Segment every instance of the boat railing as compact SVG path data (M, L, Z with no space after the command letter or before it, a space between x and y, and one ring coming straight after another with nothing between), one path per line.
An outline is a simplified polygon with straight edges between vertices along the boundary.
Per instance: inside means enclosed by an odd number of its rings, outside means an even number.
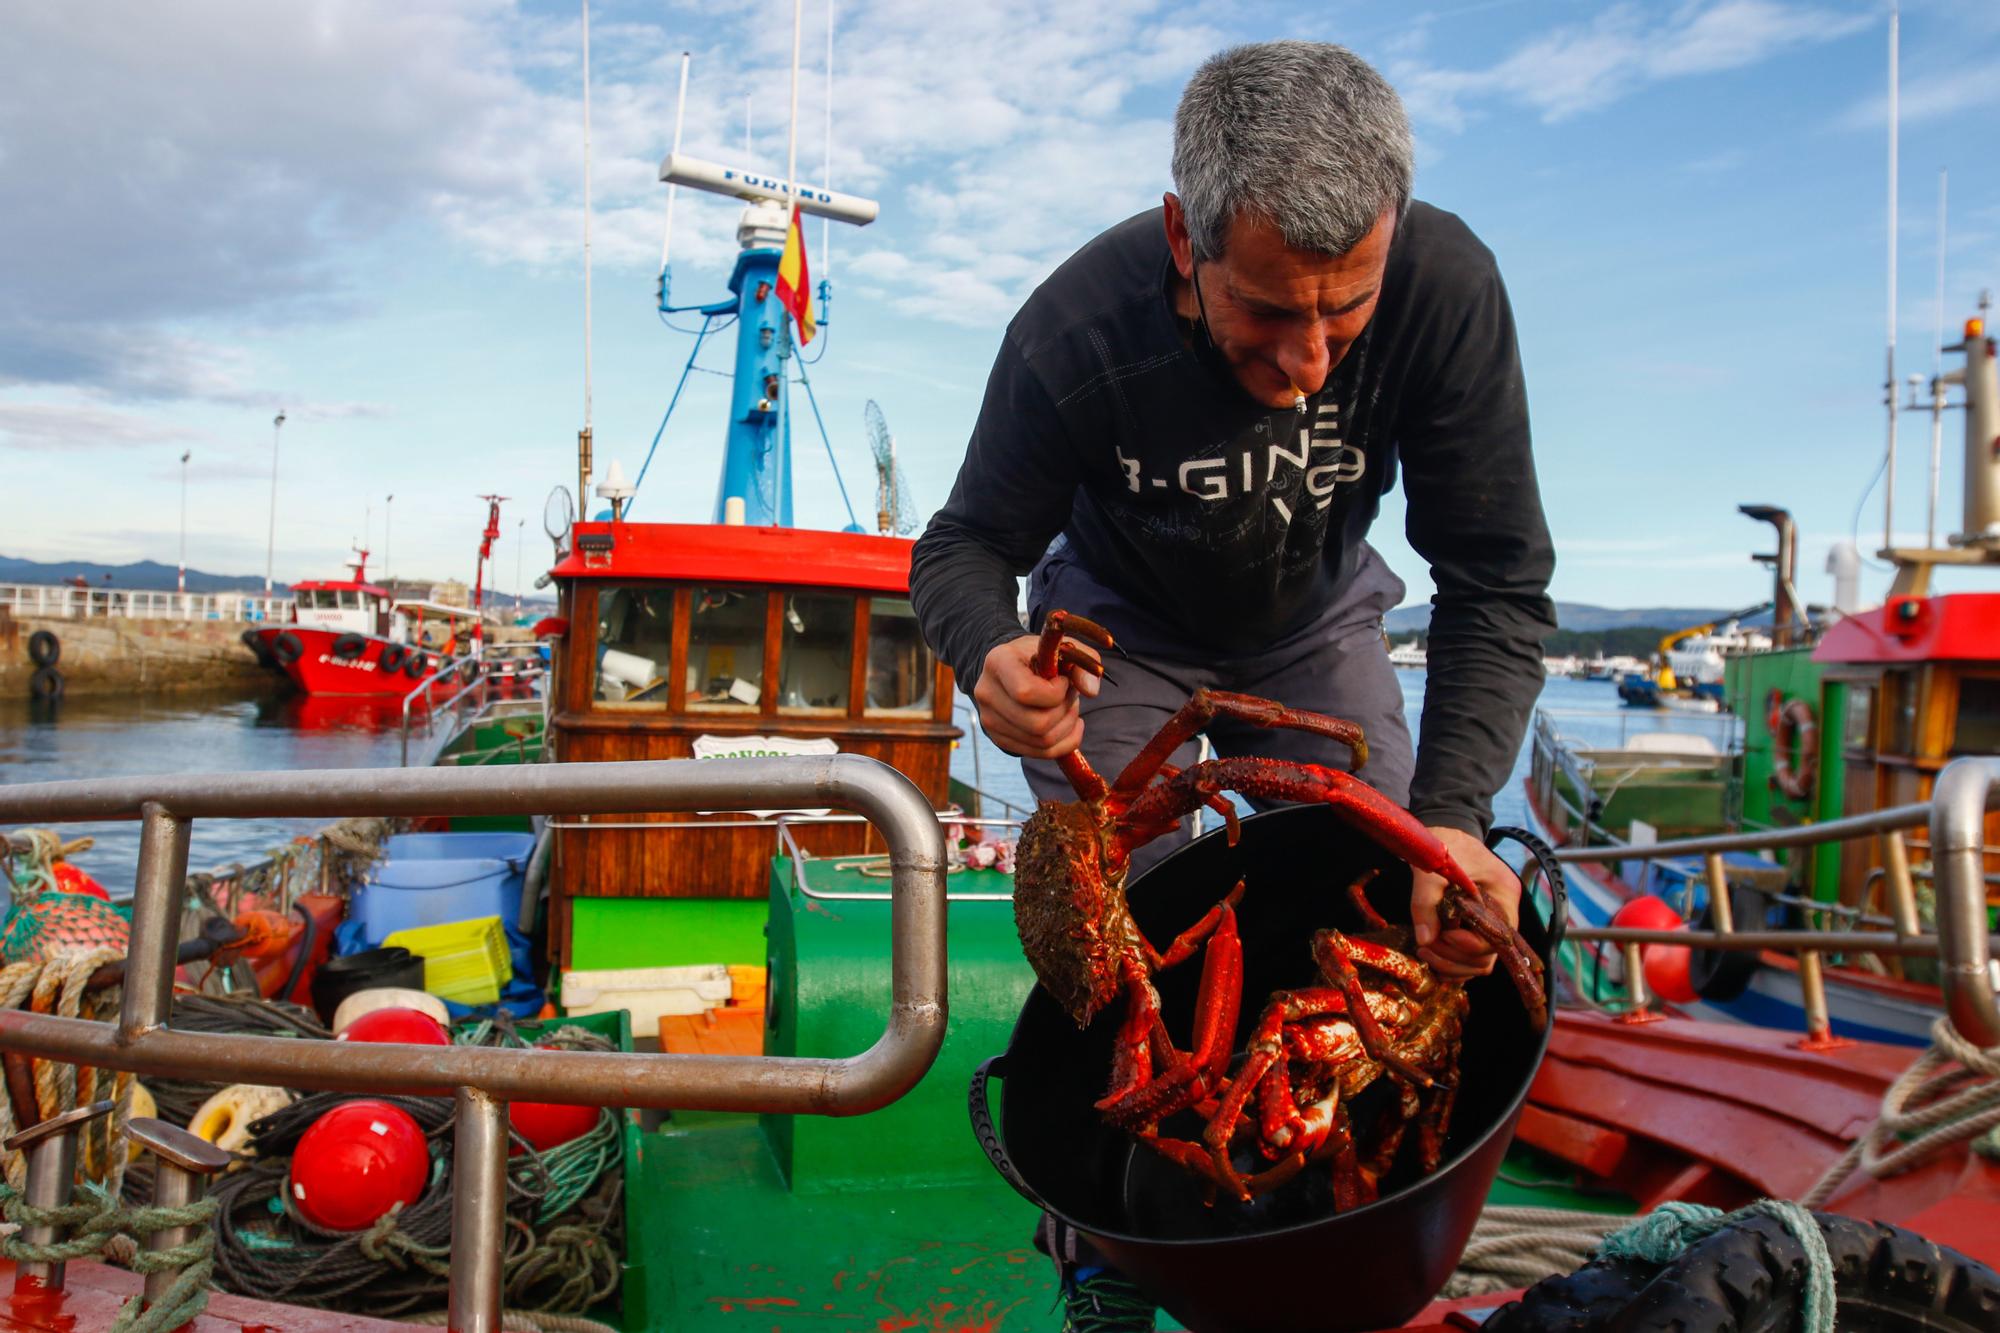
M1797 955L1808 1045L1823 1046L1832 1042L1822 959L1828 952L1937 957L1946 1014L1960 1034L1982 1049L2000 1045L2000 977L1990 930L1986 889L1984 820L1987 810L2000 808L2000 758L1969 756L1953 760L1937 776L1931 800L1795 827L1619 845L1612 856L1602 846L1570 846L1555 851L1558 863L1703 857L1713 928L1664 930L1570 924L1566 938L1581 945L1610 945L1622 954L1627 1016L1641 1022L1651 1011L1652 998L1644 976L1642 947L1664 945L1728 951L1775 951ZM1840 915L1832 904L1812 903L1804 929L1741 929L1736 926L1724 854L1814 846L1863 837L1881 837L1884 851L1884 884L1889 910L1888 929L1854 929L1855 919L1834 930L1816 926L1813 915ZM1926 932L1920 917L1905 832L1914 828L1928 829L1937 928ZM1771 894L1767 887L1738 878L1733 887Z
M58 585L0 584L0 608L17 618L203 620L246 622L280 622L290 619L294 599L237 593L205 594L100 587L86 588Z
M811 865L829 860L831 870L859 869L864 873L883 873L889 868L890 854L882 853L821 858L805 850L797 839L795 828L837 822L854 822L852 817L780 815L770 821L776 828L781 854L790 858L794 882L803 896L820 901L886 901L892 896L888 890L836 890L812 887L809 880ZM936 817L942 829L954 826L1009 829L1018 833L1022 820L1007 818L973 817L954 811L937 811ZM950 902L1012 902L1012 891L946 891ZM950 851L947 847L947 871L951 870ZM710 823L683 827L715 827Z
M1621 766L1601 765L1584 746L1591 744L1582 737L1562 731L1548 711L1537 710L1531 740L1530 780L1544 809L1563 816L1566 827L1581 832L1588 843L1609 849L1628 846L1626 839L1598 821L1620 788L1645 773L1658 773L1670 768L1691 772L1711 767L1722 786L1722 809L1732 816L1741 806L1741 783L1735 768L1735 749L1725 749L1712 756L1678 756L1672 753L1628 749L1631 733L1623 721L1616 750L1634 761ZM1578 711L1574 715L1602 723L1612 721L1606 714ZM1718 715L1671 715L1681 720L1714 720ZM1675 734L1702 734L1700 728L1672 728ZM1565 794L1564 780L1573 796Z
M138 821L141 837L124 988L117 1022L97 1022L12 1008L0 1010L0 1052L136 1074L342 1092L426 1094L451 1085L456 1109L448 1326L460 1333L500 1333L509 1101L798 1114L853 1115L886 1106L910 1090L930 1067L944 1038L946 1011L944 838L928 801L912 782L883 763L853 755L541 765L496 772L447 768L179 775L0 786L0 822L47 824L109 819ZM884 1033L866 1052L846 1058L753 1057L327 1042L181 1031L168 1022L192 821L206 818L475 816L647 812L808 806L834 807L867 819L890 849L892 995Z
M400 715L400 764L410 766L411 740L416 721L421 720L426 738L435 738L440 717L449 718L453 724L446 737L487 716L503 699L495 693L496 680L511 682L514 686L531 685L548 673L539 655L495 659L490 653L484 657L465 655L440 660L437 666L402 697ZM528 705L519 712L543 712L547 702L539 695L514 701ZM493 668L496 660L516 665L512 674L496 676Z

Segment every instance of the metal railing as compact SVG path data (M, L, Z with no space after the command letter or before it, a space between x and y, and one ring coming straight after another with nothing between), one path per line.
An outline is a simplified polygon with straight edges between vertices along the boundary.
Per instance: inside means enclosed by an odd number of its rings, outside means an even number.
M1989 930L1984 864L1984 818L1987 810L2000 807L2000 758L1967 757L1954 760L1938 774L1931 800L1793 828L1687 838L1642 845L1564 847L1555 853L1558 862L1658 859L1694 855L1703 856L1715 929L1661 930L1571 925L1566 938L1583 944L1604 943L1620 948L1630 1012L1643 1017L1652 1002L1643 974L1641 946L1660 944L1729 951L1783 951L1797 954L1808 1042L1824 1044L1831 1037L1822 956L1829 951L1939 957L1944 1008L1959 1033L1982 1049L2000 1045L2000 975ZM1884 876L1892 926L1890 930L1737 930L1723 853L1809 846L1866 836L1884 837ZM1928 827L1936 905L1936 933L1923 932L1903 830ZM1736 887L1767 893L1763 886L1739 880Z
M276 622L289 620L293 599L237 593L205 594L46 585L0 584L0 607L17 617L63 618L68 619L111 618L175 620L217 620L247 622Z
M400 765L409 768L413 724L420 716L426 737L436 737L439 718L450 718L452 725L446 732L445 744L460 730L487 715L488 711L504 700L494 693L502 682L512 689L531 688L548 673L546 665L536 656L477 657L467 655L444 659L402 697L400 714ZM521 711L541 713L546 721L547 699L538 697L512 700L529 706ZM513 667L511 674L495 675L496 664ZM474 667L469 680L466 674L467 665ZM425 756L425 764L436 758L433 754Z
M0 1009L0 1051L145 1075L347 1092L415 1093L451 1084L457 1104L449 1322L456 1333L500 1333L508 1099L615 1106L844 1115L876 1110L906 1093L930 1069L947 1023L943 839L929 803L909 779L873 759L835 755L787 758L520 766L501 769L346 770L127 778L0 786L0 822L54 823L108 819L138 820L142 831L122 1009L116 1024ZM168 1025L182 891L194 818L230 818L628 813L788 806L841 808L867 817L891 848L891 991L885 1033L865 1053L845 1058L737 1057L318 1042L177 1031Z
M803 896L820 901L885 901L891 897L890 891L864 891L815 889L809 882L809 867L820 859L805 851L799 844L793 831L796 826L853 821L836 816L780 816L770 821L777 827L780 854L790 857L795 884ZM934 812L941 829L950 825L1020 829L1022 821L1017 819L973 817L951 812ZM831 870L865 867L864 874L878 866L888 866L889 853L831 857ZM1014 894L1010 892L947 892L948 901L1012 902ZM710 825L683 825L679 827L714 827Z

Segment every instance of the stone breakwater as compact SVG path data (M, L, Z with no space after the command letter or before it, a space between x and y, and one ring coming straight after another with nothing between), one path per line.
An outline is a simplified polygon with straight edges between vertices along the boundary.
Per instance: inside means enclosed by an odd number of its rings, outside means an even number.
M63 695L102 694L253 687L269 682L269 674L258 665L239 639L246 625L235 621L188 621L112 618L71 619L38 617L16 618L0 607L0 699L32 697L38 664L30 655L30 641L39 630L55 635L61 650L53 669L61 674Z

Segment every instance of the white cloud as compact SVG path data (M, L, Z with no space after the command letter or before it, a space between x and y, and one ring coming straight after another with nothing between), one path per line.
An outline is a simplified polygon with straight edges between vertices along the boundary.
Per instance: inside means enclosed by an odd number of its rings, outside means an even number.
M1390 72L1416 120L1449 131L1462 130L1481 102L1494 101L1526 107L1552 123L1604 106L1655 83L1753 65L1790 49L1838 39L1876 21L1873 15L1773 0L1694 0L1663 14L1626 3L1607 9L1587 22L1559 27L1529 41L1495 65L1476 70L1449 69L1410 59L1391 63Z
M161 419L84 403L0 403L0 448L38 452L107 449L122 450L164 445L183 446L212 439L207 433Z

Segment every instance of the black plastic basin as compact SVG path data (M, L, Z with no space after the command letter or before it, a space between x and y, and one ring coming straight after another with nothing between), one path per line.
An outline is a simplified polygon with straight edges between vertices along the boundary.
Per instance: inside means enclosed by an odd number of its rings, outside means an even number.
M1106 1087L1122 1001L1081 1030L1040 986L1029 994L1005 1054L987 1062L972 1079L974 1128L996 1167L1029 1199L1083 1232L1111 1262L1187 1327L1205 1333L1378 1329L1403 1323L1443 1287L1470 1236L1548 1042L1548 1031L1535 1031L1512 984L1497 974L1471 982L1458 1095L1443 1160L1434 1174L1416 1174L1411 1133L1378 1201L1345 1213L1334 1213L1326 1171L1314 1166L1276 1193L1247 1206L1224 1200L1208 1206L1202 1183L1102 1121L1093 1104ZM1317 982L1308 943L1319 927L1365 929L1344 888L1371 864L1384 868L1369 890L1372 903L1391 920L1407 920L1409 870L1321 807L1289 807L1243 820L1239 845L1231 850L1219 830L1178 850L1133 883L1129 902L1148 937L1162 947L1243 878L1248 886L1237 915L1246 953L1244 1000L1237 1036L1239 1054L1269 992ZM1158 977L1167 1026L1186 1043L1200 963L1192 960ZM1521 931L1546 964L1553 946L1540 912L1525 903ZM1380 1080L1351 1107L1360 1136L1392 1091ZM1201 1122L1191 1112L1162 1126L1172 1136L1198 1139ZM987 1077L1001 1079L999 1128L988 1114Z

